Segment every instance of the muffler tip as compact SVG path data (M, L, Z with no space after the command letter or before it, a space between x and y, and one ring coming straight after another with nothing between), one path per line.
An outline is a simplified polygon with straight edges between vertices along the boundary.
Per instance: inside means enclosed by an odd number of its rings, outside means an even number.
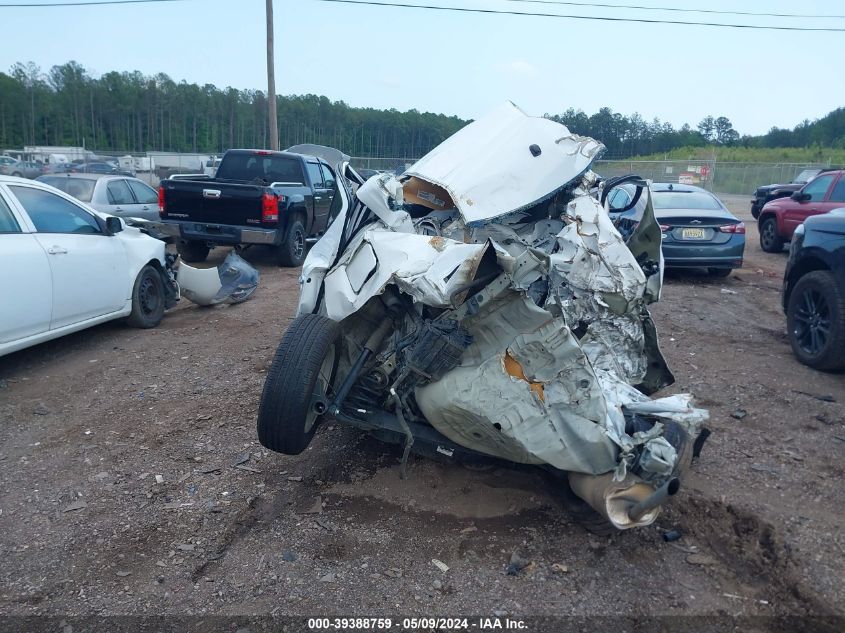
M679 491L681 483L679 478L673 478L662 485L646 498L640 501L629 508L627 514L632 521L637 521L648 512L661 505L670 497L674 495Z

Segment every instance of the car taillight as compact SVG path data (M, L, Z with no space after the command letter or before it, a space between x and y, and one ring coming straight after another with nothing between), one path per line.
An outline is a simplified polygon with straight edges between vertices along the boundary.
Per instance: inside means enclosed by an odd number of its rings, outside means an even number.
M256 150L254 153L257 155L263 156L267 156L272 154L273 153L269 150Z
M746 228L744 222L739 222L739 223L722 226L718 227L718 230L725 233L738 234L746 234Z
M270 193L264 193L262 200L262 222L278 222L278 196Z
M158 201L159 213L162 218L165 213L165 194L164 187L160 186L158 190Z
M662 232L667 232L671 230L673 228L670 226L661 224L659 225Z

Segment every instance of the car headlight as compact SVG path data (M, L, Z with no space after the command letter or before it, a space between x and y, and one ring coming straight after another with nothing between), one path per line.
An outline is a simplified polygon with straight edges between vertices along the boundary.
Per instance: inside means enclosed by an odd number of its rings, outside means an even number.
M804 224L803 223L797 226L794 232L795 237L796 236L803 236L805 232Z

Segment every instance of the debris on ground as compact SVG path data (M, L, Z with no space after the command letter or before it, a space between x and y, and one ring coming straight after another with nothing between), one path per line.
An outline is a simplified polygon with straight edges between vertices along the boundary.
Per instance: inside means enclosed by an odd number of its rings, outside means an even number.
M436 567L442 572L448 572L450 567L443 562L437 559L432 559L432 561L431 561L434 565Z
M506 575L513 576L517 575L526 568L530 564L529 560L523 557L516 551L514 551L511 556L508 564L506 568Z
M717 563L716 559L711 556L705 554L697 553L692 553L685 558L686 562L692 565L705 566L709 566L716 565Z
M665 542L673 542L678 540L682 538L682 534L681 530L677 529L668 530L663 532L662 537Z
M63 510L65 513L79 510L87 508L88 504L83 500L79 499L65 507Z

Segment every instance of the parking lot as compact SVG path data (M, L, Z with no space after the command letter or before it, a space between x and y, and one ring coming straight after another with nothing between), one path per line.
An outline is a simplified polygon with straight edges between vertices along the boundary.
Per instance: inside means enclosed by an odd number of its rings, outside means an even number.
M0 359L0 600L5 614L387 614L399 612L421 614L625 614L822 615L845 610L845 533L842 529L845 386L842 375L821 374L796 362L787 341L779 293L786 256L762 253L745 195L722 198L749 225L745 267L724 280L693 273L668 272L662 300L652 307L662 348L678 380L670 391L691 391L710 413L712 435L682 490L654 526L602 539L587 532L569 517L552 488L536 473L504 468L481 472L412 457L407 481L398 477L400 451L340 425L324 424L310 448L295 458L269 453L256 440L255 417L265 373L298 301L297 270L276 268L265 251L248 249L244 256L261 270L261 285L252 299L240 305L200 308L183 300L156 330L130 330L118 323L99 326ZM519 574L505 574L513 554L529 562ZM679 529L682 539L665 543L662 533ZM217 248L208 262L220 262L227 251Z

